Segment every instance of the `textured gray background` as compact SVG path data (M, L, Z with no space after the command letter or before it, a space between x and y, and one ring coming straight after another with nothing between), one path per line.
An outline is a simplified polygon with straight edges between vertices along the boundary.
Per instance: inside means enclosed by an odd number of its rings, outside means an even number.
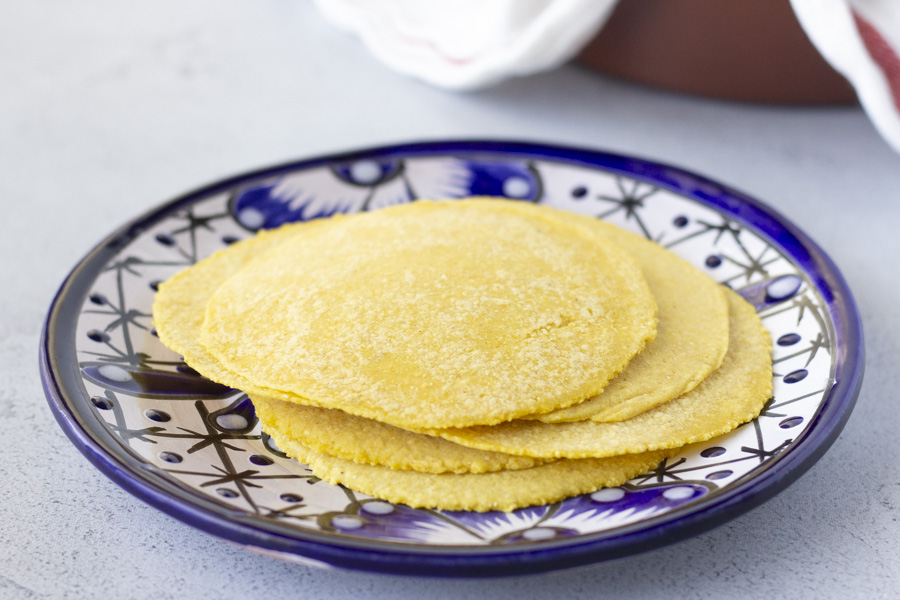
M306 0L107 0L19 2L0 0L0 253L0 440L0 598L112 597L125 598L253 597L292 598L585 598L898 597L900 471L896 457L900 412L896 409L900 352L900 318L897 311L900 210L900 163L857 108L796 109L733 104L668 94L602 78L573 66L468 95L437 90L385 70L355 40L327 26ZM315 570L252 554L183 524L129 496L93 468L61 433L44 402L36 364L41 321L57 286L80 257L118 225L174 195L229 174L323 152L391 142L466 136L528 139L609 149L673 163L706 174L772 203L823 245L846 275L860 305L867 336L867 374L857 408L837 443L813 469L773 500L722 527L679 544L604 564L541 576L481 581L434 580Z

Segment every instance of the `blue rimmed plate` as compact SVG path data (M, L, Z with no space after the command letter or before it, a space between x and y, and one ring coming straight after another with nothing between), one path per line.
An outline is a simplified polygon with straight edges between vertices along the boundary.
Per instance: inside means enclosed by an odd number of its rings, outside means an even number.
M183 196L121 227L75 267L55 297L46 321L41 350L41 370L48 401L63 430L90 461L129 492L186 523L261 552L309 564L422 575L477 576L528 573L575 566L659 547L718 525L771 497L810 467L834 441L849 416L861 383L864 357L859 316L843 278L822 250L795 226L762 203L710 180L672 167L633 158L578 149L512 142L450 141L376 148L297 162L238 176ZM378 208L421 198L460 197L488 194L544 204L605 219L661 243L753 303L773 336L774 396L757 419L720 438L692 446L621 487L509 513L440 512L390 504L316 479L305 467L285 457L260 430L249 401L241 392L204 380L157 340L149 315L157 283L230 243L281 223Z

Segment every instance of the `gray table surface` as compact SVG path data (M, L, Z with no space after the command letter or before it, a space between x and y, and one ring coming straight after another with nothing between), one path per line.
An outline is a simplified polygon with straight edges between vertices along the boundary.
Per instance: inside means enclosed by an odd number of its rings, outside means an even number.
M897 450L900 413L895 406L900 379L900 318L897 304L900 212L900 162L858 108L790 108L735 104L664 93L596 76L574 66L473 93L450 93L401 77L375 61L358 41L328 26L305 0L130 0L47 0L29 3L1 0L0 9L0 205L5 229L0 238L0 440L0 598L114 597L121 598L456 598L541 598L899 597L900 473ZM226 175L292 159L375 144L452 137L515 138L609 149L673 163L728 183L774 205L823 245L846 275L858 301L866 329L867 371L857 408L839 439L814 468L774 499L719 528L678 544L608 563L532 577L455 581L316 570L253 554L172 519L124 492L91 466L61 432L45 403L36 366L42 318L58 285L81 256L120 224L170 197Z

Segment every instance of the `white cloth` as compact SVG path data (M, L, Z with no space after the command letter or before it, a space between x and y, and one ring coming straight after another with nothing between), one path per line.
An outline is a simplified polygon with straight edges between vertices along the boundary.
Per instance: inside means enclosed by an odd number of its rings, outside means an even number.
M321 12L335 24L358 35L377 58L396 70L439 86L454 89L472 89L489 85L511 76L525 75L552 68L572 58L604 25L618 0L315 0ZM801 25L824 58L854 86L864 110L887 142L900 153L900 0L790 0Z
M470 89L487 86L514 75L525 75L555 67L572 58L596 33L606 21L617 0L316 0L319 10L333 23L358 35L375 56L395 70L421 79L438 86L454 89Z
M852 84L865 111L883 137L896 151L900 152L900 59L897 54L900 49L900 3L896 0L791 0L794 11L810 39L825 59Z

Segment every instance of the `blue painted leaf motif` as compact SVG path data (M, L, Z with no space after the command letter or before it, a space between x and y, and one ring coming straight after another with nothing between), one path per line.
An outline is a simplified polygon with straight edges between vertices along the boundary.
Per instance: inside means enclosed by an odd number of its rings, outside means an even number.
M467 165L472 174L469 192L471 196L489 196L502 197L533 202L537 202L543 194L543 186L537 171L527 162L486 162L466 161Z
M400 175L403 169L403 163L398 160L362 160L351 163L332 166L332 170L337 178L350 185L359 186L368 188L382 184Z
M287 223L305 221L331 216L335 214L349 212L346 203L334 202L329 205L317 207L310 209L315 198L304 196L301 190L285 189L281 182L247 186L233 196L228 209L236 221L243 227L251 231L276 228Z
M578 536L579 532L573 529L555 526L541 526L537 526L510 532L492 540L496 544L534 543L540 541L557 540L563 538Z
M251 231L274 228L286 223L312 220L339 214L366 210L377 190L396 179L404 172L404 164L401 160L362 160L351 163L334 165L291 174L274 181L252 183L236 191L229 202L229 210L236 221L245 228ZM402 181L393 203L407 202L412 199Z
M593 493L571 498L563 501L559 512L563 513L569 510L577 514L593 509L598 513L610 511L607 516L612 518L617 514L652 513L675 508L705 495L715 489L714 485L701 481L684 482L652 483L639 485L627 484L617 488L605 488Z

